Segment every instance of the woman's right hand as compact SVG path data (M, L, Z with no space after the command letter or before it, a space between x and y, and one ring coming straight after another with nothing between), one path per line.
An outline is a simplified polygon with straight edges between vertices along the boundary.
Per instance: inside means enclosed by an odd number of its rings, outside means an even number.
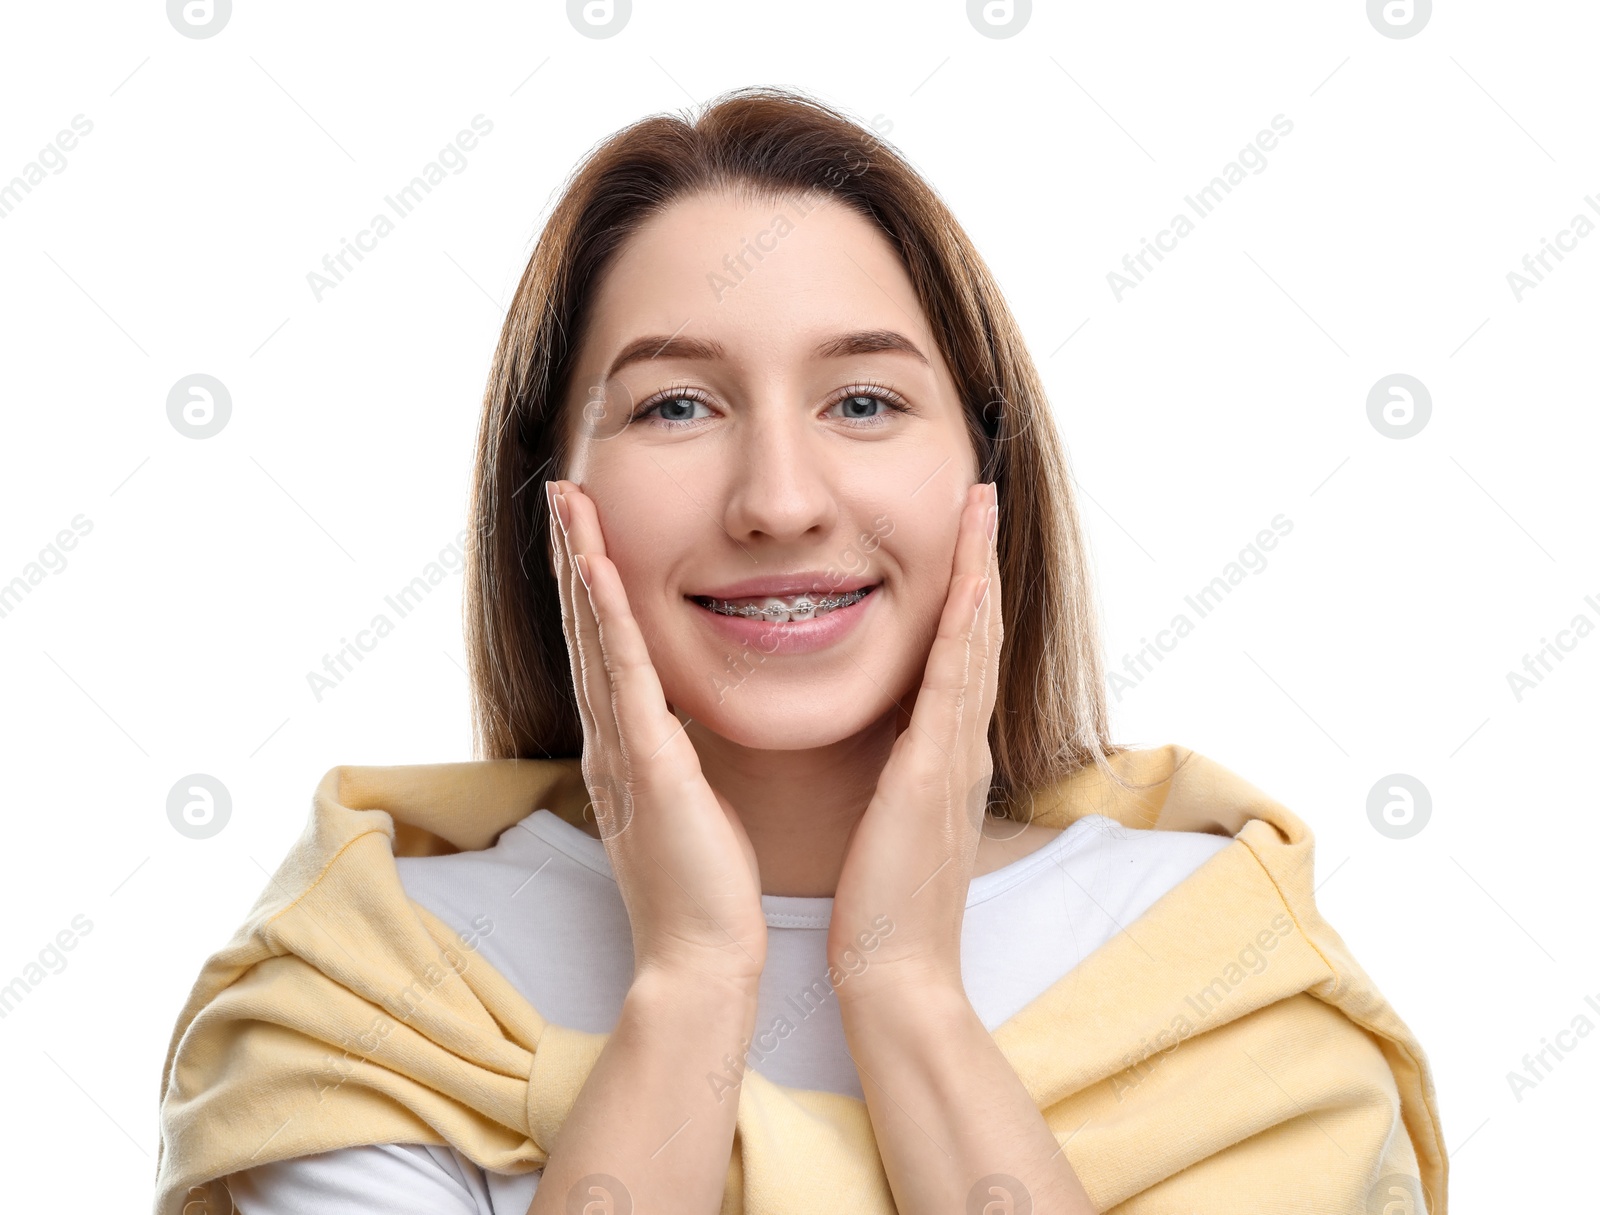
M551 548L583 737L581 770L632 927L636 977L655 972L692 981L728 981L754 995L765 960L767 935L755 851L733 807L708 784L683 725L669 707L615 565L608 559L596 505L573 481L546 482L551 518Z

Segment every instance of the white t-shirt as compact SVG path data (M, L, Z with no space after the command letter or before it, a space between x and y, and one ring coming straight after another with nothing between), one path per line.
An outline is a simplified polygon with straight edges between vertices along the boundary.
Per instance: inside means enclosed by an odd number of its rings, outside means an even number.
M541 808L502 833L490 849L396 861L406 894L459 933L550 1022L593 1032L613 1031L633 975L632 931L604 844L549 810ZM1129 829L1102 815L1082 817L1036 851L970 882L962 933L962 977L967 994L986 1029L995 1030L1136 918L1232 839L1209 834ZM509 1175L483 1170L453 1149L412 1143L354 1147L251 1168L228 1179L234 1203L246 1215L344 1215L367 1210L393 1215L525 1215L537 1187L538 1173ZM750 1065L774 1083L864 1097L848 1054L836 997L827 977L826 941L832 898L762 895L769 932Z

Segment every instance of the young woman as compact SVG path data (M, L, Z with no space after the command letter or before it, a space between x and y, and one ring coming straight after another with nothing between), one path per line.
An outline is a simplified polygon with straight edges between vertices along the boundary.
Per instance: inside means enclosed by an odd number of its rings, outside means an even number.
M1260 1014L1288 1015L1324 975L1288 977L1341 956L1267 856L1268 823L1309 871L1309 835L1285 812L1190 814L1166 785L1136 812L1097 813L1079 792L1135 790L1127 775L1153 771L1110 740L1085 561L1066 467L1038 378L998 289L954 218L915 172L871 132L804 96L753 88L719 99L693 122L652 117L602 143L568 183L523 276L496 354L480 430L467 628L482 763L452 766L449 798L478 814L516 773L577 768L588 805L558 812L549 798L503 812L487 845L393 849L405 896L458 938L541 1017L540 1058L570 1029L605 1038L572 1078L559 1134L517 1156L541 1169L486 1169L490 1149L419 1111L416 1141L367 1141L354 1121L295 1142L327 1149L291 1156L262 1144L225 1180L244 1214L796 1210L771 1156L824 1196L838 1127L863 1105L880 1174L897 1210L1087 1212L1098 1209L1073 1162L1118 1211L1209 1193L1213 1210L1267 1210L1247 1181L1185 1191L1171 1146L1129 1145L1118 1161L1066 1150L1075 1130L1041 1112L1081 1086L1191 1127L1192 1162L1229 1153L1228 1176L1301 1180L1274 1210L1347 1210L1383 1172L1442 1170L1432 1139L1411 1148L1433 1114L1427 1068L1370 1042L1414 1044L1373 991L1358 1038L1376 1120L1363 1137L1339 1126L1342 1181L1307 1174L1326 1151L1299 1113L1164 1087L1182 1074L1234 1075L1245 1038L1208 1060L1226 1026L1152 1069L1189 1036L1138 1038L1192 1014L1153 985L1181 968L1158 941L1240 943L1220 928L1164 923L1204 868L1203 918L1219 923L1264 888L1276 926L1242 938L1262 964L1221 985ZM1035 1024L1067 993L1140 1023L1081 1028L1128 1056L1048 1085L995 1030ZM393 1097L428 1070L421 1061L365 1072L386 1049L368 1041L347 1072ZM766 1144L747 1088L793 1095L789 1137ZM1073 990L1072 979L1112 955L1149 971L1127 989ZM1260 1037L1255 1060L1287 1094L1293 1069ZM348 803L382 806L406 829L417 795ZM1292 921L1312 946L1267 956ZM837 1190L828 1209L881 1209ZM184 1142L176 1112L164 1127L164 1150ZM1328 993L1365 983L1349 962ZM316 966L358 987L339 958ZM182 1042L200 1074L201 1032ZM433 1041L453 1032L406 1014ZM1252 1164L1236 1145L1272 1143ZM1221 878L1237 856L1248 876Z

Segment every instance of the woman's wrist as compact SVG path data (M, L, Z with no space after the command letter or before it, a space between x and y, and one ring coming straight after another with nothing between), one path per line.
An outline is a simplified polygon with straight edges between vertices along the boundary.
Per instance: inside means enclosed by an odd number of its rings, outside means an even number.
M930 1019L939 1020L971 1013L971 1003L958 974L948 974L931 967L897 964L870 966L858 973L848 974L835 988L841 1015L846 1020L886 1016L900 1019L927 1014Z
M724 972L712 967L698 967L651 964L637 968L625 998L630 1003L640 1005L653 1012L667 1012L678 1009L692 1011L698 1016L754 1016L759 996L759 976Z

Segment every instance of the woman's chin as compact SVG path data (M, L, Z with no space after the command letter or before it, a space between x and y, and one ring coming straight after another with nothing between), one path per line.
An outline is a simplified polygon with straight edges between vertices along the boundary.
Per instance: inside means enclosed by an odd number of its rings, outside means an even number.
M719 700L710 696L697 706L688 699L671 699L680 718L691 718L695 728L715 734L733 744L753 750L804 750L830 746L871 726L870 705L857 695L849 698L853 703L849 711L838 711L843 699L822 693L799 696L768 695L728 695Z
M779 727L777 723L773 723L773 728L763 728L759 722L753 727L745 723L734 723L724 728L708 723L699 724L730 742L747 749L767 751L808 750L829 746L849 737L848 733L841 734L835 725L820 723L809 729L802 722L798 727L793 723Z

